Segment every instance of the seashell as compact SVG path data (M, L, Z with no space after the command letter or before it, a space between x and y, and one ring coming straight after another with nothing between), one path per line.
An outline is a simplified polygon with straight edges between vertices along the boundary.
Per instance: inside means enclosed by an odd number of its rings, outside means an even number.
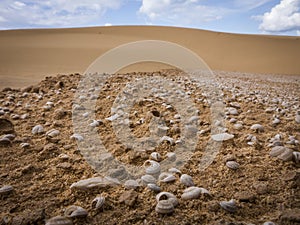
M104 119L107 120L111 122L115 120L121 116L117 114L115 114L107 118Z
M239 114L237 109L232 107L228 107L227 110L227 112L231 115L238 115Z
M0 147L2 145L3 146L10 145L11 144L11 140L7 138L3 137L1 137L0 140Z
M44 131L44 129L42 125L37 125L33 127L32 130L32 134L35 134L33 135L38 134L45 132Z
M175 143L174 139L168 136L164 136L160 139L159 143L161 143L165 141L167 141L170 145L174 145Z
M160 174L159 179L161 182L167 183L172 182L176 180L176 178L173 174L167 173L162 173L164 174Z
M174 174L178 173L176 174L181 174L181 171L179 169L175 168L170 168L168 171L172 173L176 173Z
M238 169L240 165L235 161L227 161L226 164L227 167L233 170L234 170Z
M49 130L47 133L46 131L46 136L51 137L49 138L53 138L59 135L60 133L60 131L55 129L53 129Z
M164 214L169 214L174 212L174 206L171 201L167 199L168 200L162 200L158 202L155 208L155 210L157 213Z
M276 146L272 148L269 154L271 155L269 156L276 157L282 154L286 149L286 147L282 146Z
M85 139L79 134L74 134L72 135L71 135L70 139L79 141L83 141Z
M152 152L150 156L153 160L157 161L161 161L162 158L161 157L160 153L156 152Z
M264 127L262 125L258 124L253 124L250 128L250 129L255 131L256 132L263 132L264 131Z
M47 221L45 225L73 225L73 222L69 219L63 216L58 216L51 218Z
M77 182L72 184L70 187L72 189L86 190L92 188L100 187L101 188L109 186L115 186L121 184L115 179L114 179L106 177L102 178L103 177L92 177L94 178L84 179L86 180L81 180Z
M232 118L228 121L231 123L233 123L237 122L237 119L236 118Z
M180 178L180 182L184 185L188 187L194 186L194 184L193 180L191 176L186 174L182 174Z
M291 161L293 158L293 150L288 148L286 148L284 152L278 156L278 158L286 162L287 161Z
M234 138L234 135L226 133L219 133L221 134L216 134L211 136L211 137L213 140L218 142L230 140L230 139Z
M147 160L144 165L147 166L147 164L150 164L150 166L146 167L145 171L147 175L148 174L151 175L155 175L160 173L160 164L157 162L153 160Z
M146 184L152 183L156 183L156 178L155 178L151 175L145 174L147 175L143 175L141 178L142 181Z
M237 123L233 125L234 129L238 130L242 130L243 129L243 125L239 123Z
M276 118L272 121L273 126L274 125L276 125L280 123L281 122L280 119Z
M199 198L199 197L201 194L201 189L198 187L193 187L195 186L187 188L183 191L182 197L181 195L181 199L185 200L189 200Z
M140 186L138 182L135 180L128 180L124 183L124 187L127 189L135 189Z
M232 212L233 213L237 211L237 207L234 200L232 199L229 201L222 201L219 203L221 207L225 210L229 212Z
M300 162L300 152L298 152L294 151L293 154L293 159L295 162L295 163L299 164Z
M30 144L28 143L22 143L21 142L20 147L25 149L26 148L30 147Z
M174 207L178 205L178 201L175 195L169 192L160 192L160 193L156 195L156 201L158 202L162 200L170 200L172 203Z
M14 191L14 188L10 185L4 185L6 186L2 186L0 189L0 195L6 195Z
M99 197L94 198L92 202L92 208L99 209L103 207L105 202L105 197L101 196L97 196Z
M161 188L157 185L153 183L149 183L148 185L147 183L147 188L155 192L161 192Z
M68 207L67 207L64 213L65 216L69 218L80 217L86 217L88 214L87 210L86 210L83 208L79 206L72 205Z

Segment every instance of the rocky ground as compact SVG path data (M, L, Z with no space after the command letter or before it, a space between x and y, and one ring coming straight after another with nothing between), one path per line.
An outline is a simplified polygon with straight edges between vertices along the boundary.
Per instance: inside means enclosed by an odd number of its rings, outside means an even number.
M78 96L78 84L82 76L77 74L48 77L38 84L18 90L6 88L0 92L0 224L246 224L300 224L300 144L300 103L300 78L296 76L263 75L217 72L215 82L204 79L198 84L173 69L154 73L133 73L113 76L106 81L96 97L92 95ZM135 151L129 143L122 143L114 129L115 100L125 87L128 82L145 77L151 78L161 76L178 84L196 106L197 116L189 119L196 120L198 141L192 154L185 164L160 176L160 170L153 173L148 168L156 170L160 166L158 162L177 157L173 154L177 146L184 145L182 130L183 115L168 101L168 96L152 94L146 98L137 99L130 110L129 117L126 123L135 138L148 137L152 133L151 122L157 117L165 122L159 129L164 137L142 151ZM79 144L87 137L74 130L74 118L88 121L89 126L88 130L95 131L107 151L122 163L146 168L147 173L153 175L154 181L149 181L150 177L137 177L129 182L119 184L116 179L103 178L96 165L90 166ZM219 98L224 104L225 108L220 114L224 120L212 121L211 104L208 87L217 88L220 92ZM212 137L214 142L221 143L219 151L209 166L203 170L199 169L205 149ZM95 119L91 121L88 113L74 113L74 109L80 109L80 104L96 98ZM157 200L157 188L167 193ZM220 136L212 136L213 127L217 127ZM93 92L98 85L82 91ZM97 152L97 146L92 149Z

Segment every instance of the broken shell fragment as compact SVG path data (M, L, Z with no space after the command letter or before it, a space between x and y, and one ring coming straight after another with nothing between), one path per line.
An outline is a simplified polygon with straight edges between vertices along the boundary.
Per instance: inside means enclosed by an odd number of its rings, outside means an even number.
M234 135L226 133L219 133L221 134L216 134L211 136L211 137L213 140L218 142L230 140L230 139L234 138Z

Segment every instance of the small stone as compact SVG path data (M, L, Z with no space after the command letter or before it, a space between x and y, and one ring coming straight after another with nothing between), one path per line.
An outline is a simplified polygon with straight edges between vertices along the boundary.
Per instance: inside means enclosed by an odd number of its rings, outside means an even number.
M285 222L285 224L288 222L290 224L294 223L292 224L300 223L300 208L296 208L292 209L287 209L282 212L280 218L281 222Z
M14 133L14 127L13 123L10 120L6 119L0 119L0 135L5 134L10 134Z
M234 197L242 202L253 202L255 199L256 198L254 194L250 192L246 191L240 191L242 192L237 192L234 196Z
M235 161L228 161L227 160L226 165L229 169L236 170L238 169L240 165Z
M230 139L234 138L234 135L226 133L219 133L221 134L216 134L211 136L211 137L213 140L218 142L230 140Z
M262 195L267 194L269 191L268 185L264 183L257 183L259 184L255 184L254 187L256 191L257 194Z

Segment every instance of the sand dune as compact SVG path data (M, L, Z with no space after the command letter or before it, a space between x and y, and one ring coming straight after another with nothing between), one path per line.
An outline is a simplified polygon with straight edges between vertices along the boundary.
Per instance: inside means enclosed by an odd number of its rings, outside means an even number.
M76 28L70 29L41 29L0 31L0 87L10 86L13 87L20 87L40 81L43 77L56 74L81 73L99 56L105 52L119 45L134 41L152 39L164 40L176 43L190 49L196 53L214 70L235 71L256 73L281 74L300 74L300 66L299 62L300 54L300 38L296 37L271 36L259 35L245 35L214 32L201 30L169 27L141 26L113 26L111 27ZM126 70L146 71L163 68L163 65L140 64Z

